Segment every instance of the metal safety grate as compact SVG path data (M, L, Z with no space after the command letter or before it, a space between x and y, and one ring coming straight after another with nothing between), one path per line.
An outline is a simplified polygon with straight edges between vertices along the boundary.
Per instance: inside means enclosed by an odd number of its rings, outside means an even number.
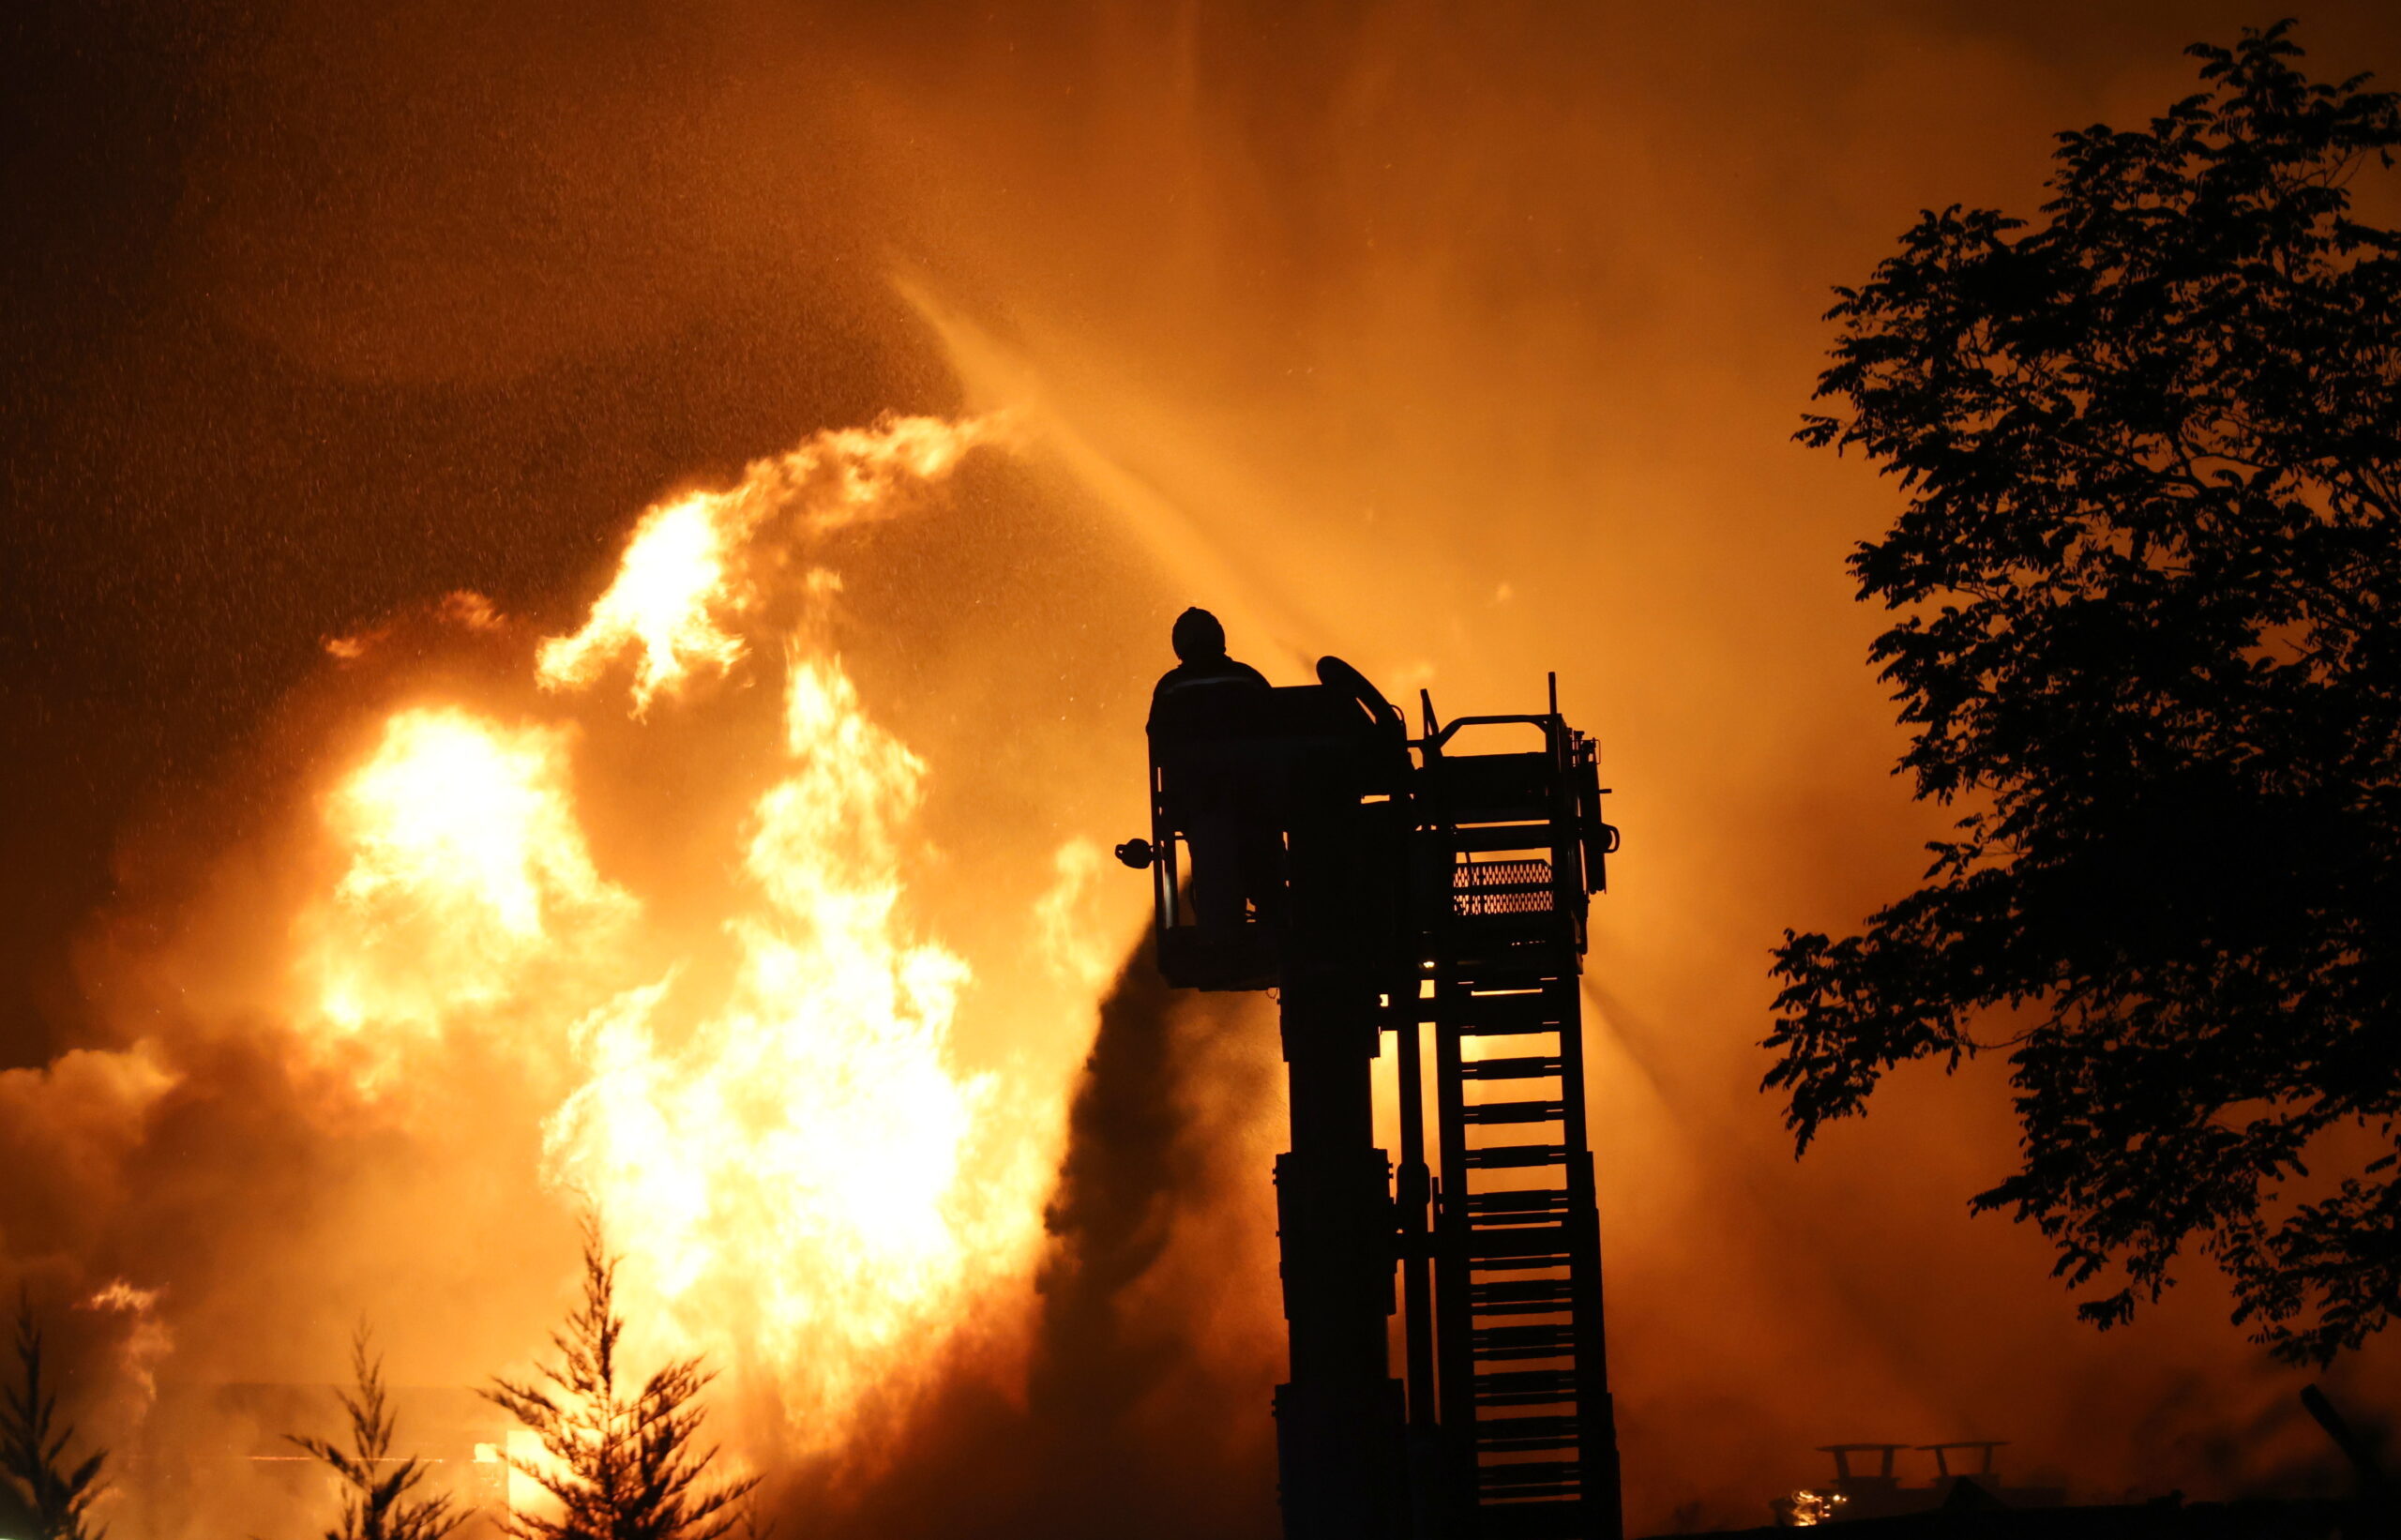
M1548 913L1556 906L1551 863L1537 858L1487 862L1462 862L1453 869L1453 913L1464 917Z

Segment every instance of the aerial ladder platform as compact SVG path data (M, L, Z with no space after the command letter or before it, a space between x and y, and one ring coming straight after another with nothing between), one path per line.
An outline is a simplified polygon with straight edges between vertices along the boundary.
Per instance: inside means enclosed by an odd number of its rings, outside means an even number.
M1276 1160L1281 1268L1291 1371L1275 1404L1287 1540L1622 1540L1622 1502L1608 1366L1600 1244L1586 1105L1580 986L1590 895L1602 891L1618 832L1603 820L1595 745L1559 713L1554 674L1546 712L1439 720L1424 691L1417 736L1375 687L1339 659L1321 660L1319 684L1254 692L1187 736L1153 723L1151 837L1119 847L1120 859L1153 872L1159 966L1171 986L1276 991L1291 1089L1291 1149ZM1372 1142L1371 1078L1391 1035L1399 1142L1397 1163ZM1196 863L1203 880L1243 886L1238 913L1219 898L1206 924L1191 902ZM1386 1323L1401 1316L1396 1378Z

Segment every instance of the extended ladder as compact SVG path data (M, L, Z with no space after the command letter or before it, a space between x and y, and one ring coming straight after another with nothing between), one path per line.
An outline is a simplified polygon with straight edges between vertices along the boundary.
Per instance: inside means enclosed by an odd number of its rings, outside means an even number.
M1613 833L1601 820L1593 746L1556 713L1538 717L1464 718L1436 732L1429 703L1413 821L1417 891L1435 896L1421 911L1416 1021L1432 1025L1439 1180L1430 1241L1445 1533L1500 1540L1619 1540L1622 1520L1613 1412L1608 1389L1594 1176L1587 1135L1579 988L1588 892L1597 890ZM1448 751L1461 727L1512 725L1537 727L1544 747L1531 752L1467 755Z

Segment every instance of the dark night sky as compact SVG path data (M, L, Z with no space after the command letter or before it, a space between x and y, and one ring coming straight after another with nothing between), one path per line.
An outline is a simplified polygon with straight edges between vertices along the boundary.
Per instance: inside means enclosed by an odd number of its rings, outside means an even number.
M475 8L366 8L329 31L316 8L118 0L9 7L4 38L7 236L0 238L6 515L0 521L0 718L8 728L5 941L0 941L0 1063L35 1063L76 1030L60 949L79 916L107 895L110 838L133 808L207 771L314 662L321 640L457 586L540 611L592 568L624 513L674 480L722 473L817 426L948 402L956 394L932 346L884 281L890 259L945 261L944 231L848 170L846 92L979 92L1034 122L1038 147L1069 156L1094 122L1065 108L1107 13L1071 6L719 8L733 27L632 5L512 8L497 63L450 65L486 45ZM1519 41L1559 23L1550 76L1630 53L1707 126L1661 119L1692 141L1685 173L1729 172L1760 196L1752 215L1778 240L1820 219L1809 185L1759 185L1710 145L1800 135L1798 158L1842 153L1781 117L1814 72L1832 101L1891 86L1896 33L1936 69L1997 50L2065 111L2090 105L2133 60L2171 70L2176 41L2253 19L2238 6L1835 6L1771 23L1739 7L1508 12ZM1257 156L1256 220L1281 263L1336 284L1348 211L1311 200L1310 133L1330 83L1375 36L1380 7L1210 7L1199 30L1203 86ZM777 165L790 215L706 251L672 228L712 194L710 123L679 139L676 111L611 122L645 75L758 93L740 49L805 50L820 98L777 111L808 148ZM2401 26L2377 6L2337 5L2311 17L2305 38L2346 65L2389 59ZM961 288L1005 280L954 264ZM1801 276L1803 289L1853 276L1836 268ZM363 60L395 59L387 91ZM1992 86L1958 81L1969 108Z
M294 198L340 193L334 151L235 101L258 86L244 67L274 25L272 12L234 6L113 4L11 7L7 20L5 302L7 513L0 520L0 720L6 723L5 922L0 922L0 1063L38 1063L76 1029L76 1005L60 966L65 937L110 890L111 835L134 809L187 793L321 657L321 642L449 588L476 588L511 609L558 607L561 587L595 567L628 510L677 479L725 472L816 427L944 401L948 390L883 285L838 252L805 251L759 292L657 317L603 343L393 372L320 368L215 305L195 243L210 194L188 174L194 163L251 157L294 182ZM469 321L454 342L472 355L481 322Z

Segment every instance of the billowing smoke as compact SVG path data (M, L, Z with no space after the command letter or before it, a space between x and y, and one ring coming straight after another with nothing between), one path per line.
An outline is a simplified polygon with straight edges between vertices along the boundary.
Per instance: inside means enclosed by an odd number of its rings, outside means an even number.
M1062 1512L1083 1506L1095 1536L1129 1532L1196 1536L1257 1532L1267 1525L1263 1427L1222 1413L1246 1397L1257 1407L1276 1379L1274 1351L1260 1353L1236 1290L1274 1268L1261 1223L1273 1211L1259 1195L1256 1130L1272 1125L1282 1097L1271 1014L1248 999L1180 996L1163 987L1148 943L1133 955L1100 1010L1098 1035L1070 1111L1068 1142L1046 1220L1051 1244L1036 1279L1041 1298L1027 1394L1056 1469L1050 1501Z
M796 1516L842 1534L934 1538L971 1525L983 1533L1051 1533L1093 1540L1135 1532L1179 1538L1270 1532L1276 1520L1272 1428L1264 1413L1281 1368L1278 1342L1259 1329L1257 1300L1276 1286L1272 1204L1259 1179L1283 1104L1272 1015L1243 997L1175 995L1158 981L1147 942L1130 956L1099 1007L1098 1029L1070 1105L1057 1185L1044 1215L1047 1234L1022 1386L1006 1395L964 1382L926 1413L914 1433L914 1460L846 1500L819 1490L787 1493ZM943 1470L955 1487L926 1482L926 1470Z

